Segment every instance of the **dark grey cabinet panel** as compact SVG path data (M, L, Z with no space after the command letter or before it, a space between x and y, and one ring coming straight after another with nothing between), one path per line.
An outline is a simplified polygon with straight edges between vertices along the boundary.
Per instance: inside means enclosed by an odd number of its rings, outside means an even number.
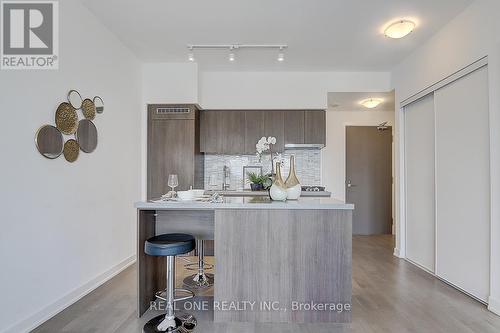
M273 149L275 151L283 151L286 144L325 144L326 123L325 111L314 110L310 111L292 110L288 111L272 110L248 110L244 111L238 110L218 110L214 111L201 111L201 151L207 153L215 153L238 154L244 153L251 154L255 153L255 146L260 137L276 136L277 142Z
M222 145L221 130L222 126L220 112L222 111L200 111L200 151L207 153L222 153Z
M244 152L250 154L256 153L256 144L260 138L261 138L265 135L264 118L264 111L245 111L245 147Z
M273 149L275 151L283 151L285 142L284 141L284 111L264 111L264 136L268 137L271 136L275 136L277 141Z
M304 139L306 144L322 144L326 145L326 112L323 110L314 110L312 111L306 111L305 114Z
M245 111L217 111L220 121L221 127L220 132L221 149L222 153L229 154L239 154L244 151L245 147Z
M304 144L305 142L304 137L304 133L305 111L286 111L284 118L285 144Z
M175 190L186 190L191 186L196 187L203 186L203 157L200 153L198 144L199 138L198 123L198 119L158 119L155 117L156 109L151 104L148 108L148 122L147 193L148 199L157 198L169 190L167 183L169 174L177 174L179 179L179 185Z

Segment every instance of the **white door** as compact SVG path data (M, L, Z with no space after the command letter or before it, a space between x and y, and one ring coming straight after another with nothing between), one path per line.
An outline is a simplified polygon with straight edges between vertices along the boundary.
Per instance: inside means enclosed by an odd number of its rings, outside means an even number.
M483 67L436 91L434 96L436 137L436 274L440 277L486 303L489 293L490 235L489 125L488 78L487 67Z
M434 97L433 93L405 107L404 113L405 121L405 135L406 195L406 253L408 259L431 272L435 271L435 183L435 159L434 154L435 150L434 103Z

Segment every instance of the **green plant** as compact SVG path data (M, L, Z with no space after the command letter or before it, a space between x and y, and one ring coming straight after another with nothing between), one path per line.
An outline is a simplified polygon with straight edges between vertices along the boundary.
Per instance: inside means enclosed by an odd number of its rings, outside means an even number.
M272 183L272 181L271 174L260 175L256 175L258 174L254 172L249 172L247 175L250 182L254 184L258 184L262 185L263 189L267 190L267 189L271 187Z
M263 176L261 175L257 175L257 173L253 172L248 172L248 178L251 183L256 184L262 184L263 180Z

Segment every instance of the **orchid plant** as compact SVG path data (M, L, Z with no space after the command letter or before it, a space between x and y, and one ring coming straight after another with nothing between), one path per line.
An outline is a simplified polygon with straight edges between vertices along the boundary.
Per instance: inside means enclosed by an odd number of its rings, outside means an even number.
M283 159L280 153L278 153L273 159L273 155L272 146L276 144L276 138L271 136L267 137L263 137L257 142L256 147L256 154L259 158L259 162L261 162L261 160L263 153L269 151L271 156L271 162L272 166L271 171L272 169L272 173L274 176L274 163L278 162L282 164L283 163Z

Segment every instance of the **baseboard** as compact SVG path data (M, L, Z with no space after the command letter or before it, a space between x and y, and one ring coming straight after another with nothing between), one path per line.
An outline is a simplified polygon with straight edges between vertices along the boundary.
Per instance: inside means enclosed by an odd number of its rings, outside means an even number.
M395 247L394 250L393 255L399 258L403 258L404 259L401 255L399 248Z
M91 280L82 286L74 290L55 302L6 329L1 333L16 333L29 332L82 298L127 268L133 264L136 260L136 256L133 255L114 266L110 269Z
M497 315L500 316L500 299L497 299L491 296L489 296L488 303L488 310Z

